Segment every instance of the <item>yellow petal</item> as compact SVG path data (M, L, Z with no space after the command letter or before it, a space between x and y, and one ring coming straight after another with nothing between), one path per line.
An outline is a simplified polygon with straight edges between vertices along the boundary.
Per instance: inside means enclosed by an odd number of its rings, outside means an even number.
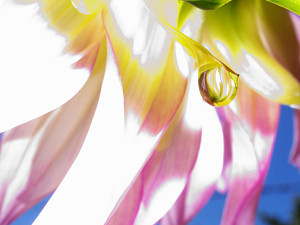
M50 25L54 27L58 31L67 37L69 42L68 50L74 53L80 54L84 54L92 48L101 42L105 36L104 30L102 24L101 16L98 14L86 15L79 12L75 7L70 0L62 0L58 1L48 0L43 0L41 4L43 12L49 21Z
M126 10L127 1L112 1L108 9L104 13L104 22L108 37L111 43L122 82L124 95L125 107L125 115L134 114L143 128L153 133L157 133L170 121L178 107L184 95L188 78L190 71L190 67L194 66L193 59L183 53L185 59L180 60L178 50L184 52L181 45L177 46L178 43L174 43L168 30L157 21L159 20L150 13L140 1L131 1L130 10ZM189 60L193 62L188 64Z

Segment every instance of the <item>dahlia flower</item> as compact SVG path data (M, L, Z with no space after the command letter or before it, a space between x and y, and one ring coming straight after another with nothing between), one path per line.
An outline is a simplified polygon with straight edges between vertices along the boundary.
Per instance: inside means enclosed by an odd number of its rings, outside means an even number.
M300 108L300 2L291 0L187 0L183 1L169 0L35 0L16 2L9 0L0 0L1 30L0 45L1 53L0 96L1 100L0 127L2 134L0 154L0 225L9 224L29 208L51 193L57 190L34 224L156 224L187 224L209 200L215 191L228 193L221 224L254 224L257 205L270 162L278 124L281 103L295 108L295 128L291 162L300 169L300 146L299 142Z

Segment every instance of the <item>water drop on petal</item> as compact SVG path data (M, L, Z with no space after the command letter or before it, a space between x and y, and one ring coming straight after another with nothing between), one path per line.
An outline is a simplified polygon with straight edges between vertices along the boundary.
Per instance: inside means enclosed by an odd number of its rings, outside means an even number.
M219 67L215 67L211 69L208 69L203 72L199 72L198 84L199 86L200 92L204 100L209 104L213 106L224 106L230 103L235 97L237 92L238 84L238 80L239 76L224 66L220 65Z

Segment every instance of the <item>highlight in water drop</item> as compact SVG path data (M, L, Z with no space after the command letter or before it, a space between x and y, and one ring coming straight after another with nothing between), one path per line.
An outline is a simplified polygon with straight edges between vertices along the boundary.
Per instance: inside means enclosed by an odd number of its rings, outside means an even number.
M224 66L220 66L212 69L208 69L201 73L199 71L199 76L198 83L201 95L205 101L209 104L213 106L218 106L216 107L224 106L230 103L235 97L237 92L239 75L234 73L229 69Z

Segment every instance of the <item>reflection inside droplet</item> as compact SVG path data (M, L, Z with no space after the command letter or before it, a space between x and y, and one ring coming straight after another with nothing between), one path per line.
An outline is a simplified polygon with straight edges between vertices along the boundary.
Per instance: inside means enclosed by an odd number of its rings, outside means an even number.
M213 106L218 106L218 107L226 105L230 103L235 97L237 92L238 84L238 75L234 73L224 66L221 66L206 70L203 72L199 72L198 84L199 86L200 92L204 100L209 104Z

